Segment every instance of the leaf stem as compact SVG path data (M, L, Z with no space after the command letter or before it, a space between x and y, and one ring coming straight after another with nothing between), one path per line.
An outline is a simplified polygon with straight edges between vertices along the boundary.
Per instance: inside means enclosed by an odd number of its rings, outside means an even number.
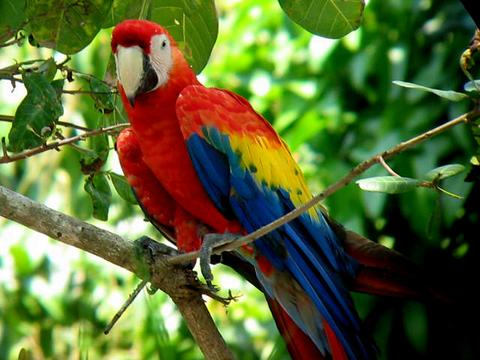
M377 161L384 167L389 174L396 177L400 177L401 176L397 173L387 164L382 156L378 156L378 157Z

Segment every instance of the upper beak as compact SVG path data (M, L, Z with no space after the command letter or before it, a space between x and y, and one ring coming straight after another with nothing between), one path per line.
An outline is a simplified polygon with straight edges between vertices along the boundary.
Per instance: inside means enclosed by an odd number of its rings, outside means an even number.
M118 45L115 56L117 71L117 76L125 92L127 98L132 107L134 106L134 102L137 92L141 85L144 71L143 60L144 62L142 49L138 46L125 47Z

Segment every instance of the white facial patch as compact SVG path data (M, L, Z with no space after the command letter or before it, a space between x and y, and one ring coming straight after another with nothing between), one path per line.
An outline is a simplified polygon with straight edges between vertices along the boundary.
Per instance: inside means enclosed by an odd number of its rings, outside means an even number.
M138 46L125 47L118 45L115 55L117 73L117 77L120 82L121 83L127 97L133 97L139 86L143 76L143 50Z
M172 57L171 50L170 42L168 38L164 33L159 35L154 35L151 39L151 45L150 58L151 64L157 75L158 79L158 83L156 87L157 88L165 84L168 80L170 71L172 67L173 61Z

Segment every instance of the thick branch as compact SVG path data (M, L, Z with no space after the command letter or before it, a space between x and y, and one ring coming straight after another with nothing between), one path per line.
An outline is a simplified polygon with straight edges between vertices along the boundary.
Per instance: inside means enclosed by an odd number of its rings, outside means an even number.
M50 237L98 256L110 262L141 276L145 276L145 264L150 264L150 281L154 287L166 292L177 305L206 359L218 360L223 359L233 359L233 355L227 347L207 309L201 295L201 286L191 270L168 264L165 260L165 256L157 256L160 249L172 251L172 249L157 243L148 245L149 252L153 248L157 249L156 253L150 256L139 253L138 248L135 242L126 240L115 234L54 210L31 200L0 185L0 216L4 217Z
M178 307L182 315L187 321L188 326L197 343L207 359L217 360L228 359L234 359L233 355L227 347L223 339L205 306L203 299L199 294L204 290L204 286L199 283L195 273L187 268L173 267L166 261L171 253L164 254L164 250L161 245L146 238L140 240L141 246L147 253L146 258L153 271L151 280L152 284L157 284L161 285L161 289L169 295ZM204 309L204 311L198 311L198 309Z
M135 273L139 272L138 264L135 263L135 250L134 243L126 240L115 234L79 220L73 217L64 214L12 191L0 185L0 215L50 237L98 256L112 263Z

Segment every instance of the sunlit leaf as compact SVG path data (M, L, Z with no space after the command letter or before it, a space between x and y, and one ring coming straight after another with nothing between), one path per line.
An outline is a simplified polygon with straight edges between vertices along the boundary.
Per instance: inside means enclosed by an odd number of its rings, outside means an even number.
M461 244L456 248L455 248L452 254L453 256L457 258L461 258L465 256L468 252L469 248L469 243L465 243L467 242Z
M56 122L63 113L63 108L58 94L55 89L49 82L44 74L40 73L27 72L23 74L24 84L27 90L27 95L22 101L18 107L15 114L15 118L8 136L9 140L8 150L16 152L42 145L51 135L55 127Z
M382 176L378 177L375 177L363 179L356 181L356 183L362 190L376 192L381 192L385 193L394 194L403 193L414 189L422 182L419 180L410 178L395 176Z
M93 216L98 219L104 221L108 220L108 214L112 196L109 184L106 177L103 173L97 173L86 178L84 187L85 191L89 194L93 207Z
M441 166L431 170L425 175L425 178L431 181L444 179L458 174L464 171L466 167L460 164L449 164L447 165Z
M460 101L468 98L468 95L458 92L451 90L443 90L435 89L416 84L408 82L400 81L393 81L394 84L402 87L416 89L432 93L438 96L446 99L452 101Z
M14 261L15 271L18 275L22 276L26 276L32 272L34 268L32 262L28 253L25 247L20 244L11 247L10 253Z
M206 65L218 34L218 19L216 14L215 5L213 0L152 0L151 9L149 19L160 24L166 28L174 38L182 50L186 58L192 66L196 73L199 73Z
M280 5L287 15L295 22L311 33L325 37L332 38L339 38L355 30L359 27L361 21L364 8L364 0L353 0L349 1L341 0L279 0Z
M110 171L109 175L113 185L117 192L123 199L132 204L138 204L132 189L131 187L124 176L111 172Z
M78 52L90 43L100 29L102 24L107 16L113 0L84 0L80 1L74 0L27 0L25 12L28 20L28 29L33 35L36 41L42 46L55 49L66 54L72 54Z

